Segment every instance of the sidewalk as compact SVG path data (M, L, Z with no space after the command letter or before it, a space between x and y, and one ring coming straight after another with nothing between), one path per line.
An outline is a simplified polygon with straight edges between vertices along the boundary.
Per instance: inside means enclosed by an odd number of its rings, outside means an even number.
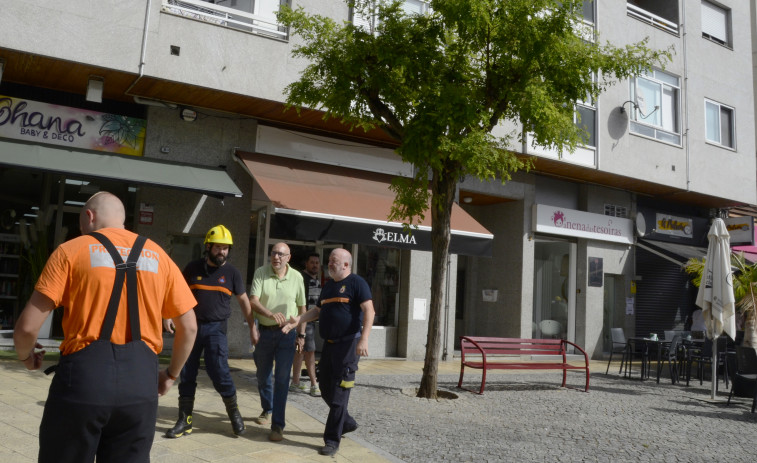
M372 463L391 461L378 449L371 449L369 444L345 438L335 458L321 456L316 452L324 445L322 439L323 423L291 405L287 407L287 425L284 432L285 440L279 444L267 440L269 428L257 424L253 419L261 413L252 359L231 359L230 363L238 393L238 400L248 431L240 437L233 436L223 403L203 371L199 374L192 435L176 439L163 438L163 433L175 423L177 416L178 387L174 386L167 395L160 399L155 437L151 453L152 461L169 463L220 462L224 463L258 461L304 462L325 461ZM0 360L0 436L0 461L11 463L36 462L38 449L38 429L51 378L40 371L29 372L18 361Z
M757 414L750 414L751 399L739 399L729 407L707 402L711 384L671 385L669 379L643 381L619 377L616 364L605 376L606 361L592 361L590 393L559 387L562 375L558 370L489 372L484 396L456 389L460 363L452 361L439 364L439 389L458 394L458 399L434 401L414 397L422 375L423 363L398 359L362 359L349 406L361 428L345 437L335 458L318 455L327 408L321 399L302 393L290 393L283 443L268 442L268 429L253 422L260 412L252 359L230 360L247 433L238 438L234 437L221 400L202 371L200 375L194 417L194 432L185 438L165 439L162 434L177 420L177 387L160 399L152 462L272 462L451 462L484 461L541 462L630 461L701 462L722 461L751 463L756 455L754 437L757 432ZM39 371L29 372L17 361L0 360L0 434L0 461L12 463L36 462L38 428L50 379ZM568 385L582 389L583 375L568 375ZM476 388L481 376L466 373L466 386ZM720 390L719 399L726 399L727 391Z

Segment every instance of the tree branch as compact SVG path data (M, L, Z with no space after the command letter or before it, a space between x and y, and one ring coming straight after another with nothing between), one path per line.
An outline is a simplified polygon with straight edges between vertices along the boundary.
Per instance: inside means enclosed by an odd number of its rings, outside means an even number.
M358 77L357 81L359 85L359 92L364 98L372 114L382 122L381 127L387 134L399 141L402 141L404 136L404 127L401 121L396 117L394 113L379 97L379 90L374 88L368 89L364 88L364 80Z

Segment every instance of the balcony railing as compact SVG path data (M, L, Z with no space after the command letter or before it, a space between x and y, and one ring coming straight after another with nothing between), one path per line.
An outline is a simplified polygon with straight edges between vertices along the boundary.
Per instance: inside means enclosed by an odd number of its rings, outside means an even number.
M288 32L286 28L277 23L275 17L265 17L241 10L225 7L204 1L192 0L163 0L162 11L223 26L272 37L284 40L288 40Z
M630 16L647 23L653 26L677 35L679 32L678 24L672 22L643 9L629 3L627 5L627 14Z

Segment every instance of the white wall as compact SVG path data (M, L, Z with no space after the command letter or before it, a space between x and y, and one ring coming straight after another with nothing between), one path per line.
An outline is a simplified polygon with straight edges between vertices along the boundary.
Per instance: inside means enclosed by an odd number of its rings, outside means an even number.
M599 168L604 171L661 184L752 204L757 202L755 170L754 103L752 75L749 2L730 0L719 2L732 10L733 50L701 38L701 2L679 2L685 9L685 33L678 36L665 32L626 15L626 2L603 2L598 5L598 26L601 40L619 44L639 41L649 36L649 47L660 49L674 48L672 60L664 70L679 77L681 82L682 138L681 147L631 134L628 125L627 114L619 114L619 106L630 97L629 83L625 81L608 89L600 98L600 139ZM736 116L737 147L735 151L704 143L704 101L706 97L735 108Z

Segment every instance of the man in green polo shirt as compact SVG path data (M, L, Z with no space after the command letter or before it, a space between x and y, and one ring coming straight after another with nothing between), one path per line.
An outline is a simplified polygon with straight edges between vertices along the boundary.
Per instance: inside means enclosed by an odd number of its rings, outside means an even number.
M250 292L250 302L260 329L260 338L253 355L257 370L258 388L263 411L257 420L259 424L266 425L271 424L270 441L282 441L285 424L285 411L291 371L296 343L301 350L304 340L296 336L296 329L284 334L281 329L291 317L304 313L306 308L306 299L302 274L289 266L290 248L284 243L278 243L273 246L270 256L270 265L264 265L255 271Z

